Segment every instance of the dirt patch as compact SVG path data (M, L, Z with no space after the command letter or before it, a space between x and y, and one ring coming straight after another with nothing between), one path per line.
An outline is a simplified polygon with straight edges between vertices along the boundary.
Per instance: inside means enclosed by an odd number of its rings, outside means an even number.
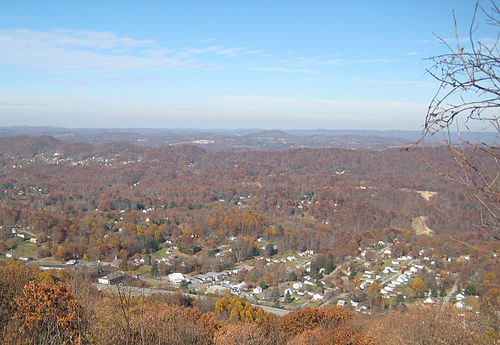
M438 192L424 191L417 191L421 196L423 198L427 201L430 201L430 198L438 194L436 193Z
M415 231L416 235L427 235L432 236L434 233L434 231L427 227L426 222L425 224L426 218L427 217L421 216L419 217L413 218L411 226L414 231Z

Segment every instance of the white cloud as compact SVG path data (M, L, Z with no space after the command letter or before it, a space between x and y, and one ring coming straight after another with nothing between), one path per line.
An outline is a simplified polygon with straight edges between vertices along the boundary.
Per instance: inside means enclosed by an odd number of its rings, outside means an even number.
M397 80L388 80L366 79L349 79L349 81L354 82L364 83L374 85L397 85L411 87L415 87L424 88L431 87L436 88L440 84L436 82L417 81Z
M215 51L216 54L221 55L229 56L231 57L241 55L244 49L245 48L237 47L235 48L223 49Z
M371 58L369 59L358 59L353 61L356 63L366 64L375 63L390 63L397 62L397 60L392 60L384 58Z
M134 75L130 76L118 75L92 75L94 76L76 77L57 77L45 78L44 81L49 82L66 83L80 85L91 84L96 82L103 83L130 83L135 84L148 81L163 80L163 78L157 76L149 75Z
M342 59L336 58L332 59L324 60L317 62L317 64L322 65L327 65L342 64L346 62Z
M295 73L321 73L318 71L313 69L305 68L291 68L271 67L253 67L249 69L251 70L265 72L274 72Z
M211 53L227 58L248 54L260 54L261 50L251 50L241 47L229 47L212 46L197 48L193 47L175 48L161 46L159 42L147 39L142 40L121 36L116 33L107 31L69 30L37 31L28 29L2 29L0 33L0 67L31 69L60 73L69 72L90 72L137 70L154 70L200 68L214 65L209 56L204 56L202 61L201 55Z
M169 49L164 47L157 47L156 41L148 40L138 40L127 37L123 37L111 32L74 31L70 30L57 30L45 32L23 29L10 29L8 30L0 30L0 66L19 68L28 68L56 72L99 71L118 71L132 69L150 69L154 70L170 68L179 69L196 66L196 61L188 56L173 52Z
M221 49L221 47L215 46L208 46L210 47L202 48L186 48L186 51L190 53L197 54L202 54L219 50Z

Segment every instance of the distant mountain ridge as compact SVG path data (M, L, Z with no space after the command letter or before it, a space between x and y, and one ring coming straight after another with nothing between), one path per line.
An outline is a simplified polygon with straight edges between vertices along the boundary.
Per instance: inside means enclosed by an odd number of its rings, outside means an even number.
M154 147L187 144L197 145L211 151L282 150L301 147L318 148L331 147L353 149L373 149L378 150L393 147L401 147L413 145L422 134L418 131L406 131L390 130L386 131L364 130L327 130L323 129L311 130L286 130L236 129L232 130L222 129L209 130L195 129L167 129L133 128L116 129L104 128L73 128L16 126L14 127L0 127L0 137L25 136L48 136L69 143L81 142L96 145L113 142L120 142L137 145ZM498 135L494 133L479 133L478 139L489 142L498 142ZM439 145L439 138L429 136L423 144L427 145Z

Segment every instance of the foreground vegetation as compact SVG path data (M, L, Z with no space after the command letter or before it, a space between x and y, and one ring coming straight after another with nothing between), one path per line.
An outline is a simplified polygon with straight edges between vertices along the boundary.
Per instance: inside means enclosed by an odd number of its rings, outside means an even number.
M131 296L123 292L116 295L110 295L96 291L85 278L60 271L57 277L11 260L0 268L0 324L3 344L225 344L349 344L353 345L380 344L496 344L498 333L482 319L466 311L457 312L451 308L422 307L411 311L391 313L387 315L369 318L360 316L336 306L299 310L278 318L236 297L224 297L218 300L191 300L179 294L168 296Z

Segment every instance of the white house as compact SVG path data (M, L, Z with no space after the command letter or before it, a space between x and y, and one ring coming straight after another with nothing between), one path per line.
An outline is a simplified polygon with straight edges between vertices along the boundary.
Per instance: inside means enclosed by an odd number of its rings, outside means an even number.
M99 278L98 277L98 281L100 284L104 284L108 285L113 284L117 282L124 277L125 274L123 272L119 271L116 271L106 275Z
M314 294L312 298L314 301L319 300L325 299L324 298L324 296L320 294Z
M263 291L261 287L260 286L258 286L256 287L251 291L255 294L261 294Z
M171 283L177 284L181 283L182 280L185 280L184 275L181 273L173 273L168 275L168 278Z
M422 303L427 304L431 304L436 303L431 299L433 298L429 297Z
M223 293L228 289L224 287L216 285L211 285L213 286L208 287L206 291L206 294L219 294Z

